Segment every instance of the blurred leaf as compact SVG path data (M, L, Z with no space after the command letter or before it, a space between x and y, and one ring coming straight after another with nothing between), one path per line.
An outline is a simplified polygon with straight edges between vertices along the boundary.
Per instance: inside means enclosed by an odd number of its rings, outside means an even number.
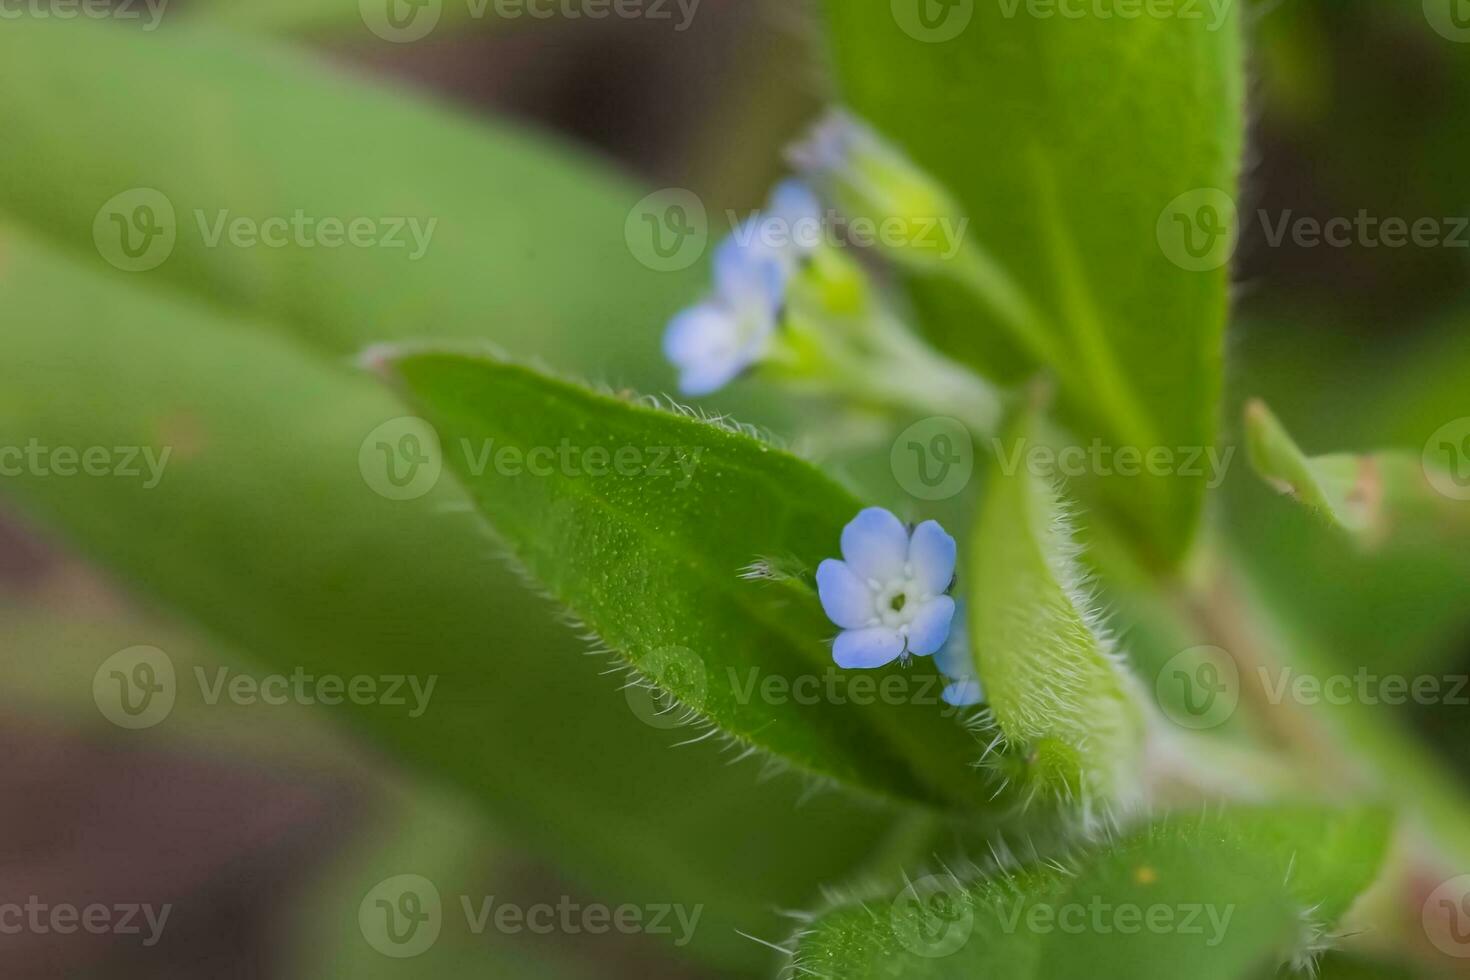
M1008 461L1003 447L995 460L974 531L968 561L968 608L972 654L995 722L1010 749L1028 760L1028 782L1058 797L1079 798L1088 815L1127 788L1135 777L1144 723L1135 686L1091 602L1068 515L1055 484L1014 459ZM1012 426L1008 444L1026 446L1036 425L1028 413Z
M1224 266L1242 139L1242 56L1235 5L1199 17L1075 18L1034 15L1023 3L862 3L829 0L832 47L844 99L954 191L972 218L970 235L996 256L1049 320L1061 346L1075 357L1053 367L1071 382L1066 399L1079 436L1117 446L1205 447L1215 435L1227 277ZM1102 481L1108 497L1162 559L1179 558L1195 533L1205 480L1174 475ZM942 319L933 326L943 346L990 374L1013 375L1017 357L995 348L996 325L947 289L929 311Z
M529 905L513 877L515 851L506 843L487 842L486 827L459 803L415 786L412 800L392 809L385 826L374 827L360 837L301 900L292 917L293 977L349 976L357 980L406 980L431 975L439 980L493 976L533 976L557 980L590 980L594 973L571 957L551 957L531 942L528 928L517 934L501 933L491 925L482 935L473 932L463 910L462 897L475 908L489 895L502 905ZM404 958L388 957L367 941L359 917L360 904L380 883L404 874L414 874L429 882L440 896L442 914L440 934L430 947L419 955ZM593 941L593 948L615 952L620 938L615 934ZM554 938L569 944L576 938L563 935Z
M1433 539L1470 529L1470 507L1437 491L1426 477L1428 462L1409 452L1385 452L1366 454L1341 453L1307 458L1266 405L1257 399L1246 406L1246 439L1253 468L1280 493L1293 497L1325 521L1350 534L1370 548L1397 534ZM1449 470L1436 469L1436 480L1450 480Z
M134 286L189 293L227 310L252 312L322 351L347 356L376 339L491 337L503 347L623 383L667 383L657 341L665 318L697 292L704 269L658 273L640 262L624 235L630 212L644 193L572 150L517 130L441 109L314 63L305 54L201 27L141 36L103 24L20 19L0 33L0 209L72 249L91 267L119 276L98 247L118 259L115 220L132 221L136 200L103 209L116 195L137 187L157 190L174 214L175 242L160 266L127 274ZM312 244L321 220L382 222L373 240L403 245L324 247ZM300 211L306 232L285 231L283 247L232 244L227 222L294 221Z
M335 710L411 765L470 791L529 848L554 857L573 879L615 901L705 903L706 913L690 951L729 968L754 968L767 954L734 931L772 930L780 920L773 909L809 901L820 882L844 875L886 831L887 817L831 795L810 798L798 811L796 781L757 782L751 766L729 766L707 746L670 750L676 735L647 726L556 620L496 563L472 519L443 513L468 502L447 480L418 500L387 500L383 461L372 453L377 427L403 413L376 381L305 359L299 347L252 323L103 279L8 231L0 233L0 303L23 329L0 331L0 446L170 448L170 459L156 487L137 477L61 476L31 468L0 483L0 492L142 593L153 595L259 660L265 670L342 676L396 674L440 677L428 711L414 719L401 708L345 705ZM113 650L88 650L95 669Z
M1177 980L1183 963L1191 980L1235 980L1253 975L1255 968L1303 954L1315 928L1330 928L1338 914L1371 882L1388 843L1388 822L1379 811L1331 812L1293 807L1172 819L1060 862L1005 869L964 885L949 876L920 879L890 902L872 900L827 912L801 934L793 965L811 975L850 978L916 978L1005 977L1009 980L1091 977L1100 980Z
M1470 622L1470 552L1457 534L1393 534L1369 552L1300 508L1282 506L1280 499L1243 468L1226 483L1224 525L1266 593L1299 624L1308 624L1322 649L1340 664L1397 672L1439 669L1462 652L1464 630ZM1417 460L1435 432L1469 413L1463 382L1470 373L1470 335L1463 328L1467 313L1461 310L1425 325L1425 338L1384 348L1343 333L1330 311L1303 312L1293 317L1249 318L1237 326L1239 356L1234 361L1229 415L1239 420L1245 403L1258 396L1291 422L1291 436L1310 447L1372 447L1406 452ZM1440 506L1462 514L1470 504L1445 498ZM1303 383L1303 379L1330 379L1333 383Z
M892 665L876 683L903 685L903 697L800 696L804 681L814 690L855 676L834 667L827 641L837 631L822 611L809 579L822 559L836 554L843 527L863 506L805 462L741 432L599 394L490 358L446 353L381 352L384 369L438 433L447 459L466 481L474 500L530 572L611 648L627 657L646 679L679 700L665 711L714 725L743 744L763 748L801 769L888 796L939 804L987 801L993 793L970 767L980 747L938 699L939 678L925 659L908 670ZM748 580L741 572L761 561L794 565L798 576L778 582ZM580 450L576 460L552 465L553 449L569 440ZM794 695L773 698L762 693L774 682Z

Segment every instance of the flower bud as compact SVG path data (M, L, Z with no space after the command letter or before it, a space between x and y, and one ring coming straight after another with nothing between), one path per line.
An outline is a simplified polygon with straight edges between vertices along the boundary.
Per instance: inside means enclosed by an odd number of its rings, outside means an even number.
M922 271L935 271L938 265L957 256L968 221L955 200L941 184L860 120L836 109L814 127L807 140L791 147L787 155L811 185L818 187L845 217L849 238L857 244L881 248L895 260Z

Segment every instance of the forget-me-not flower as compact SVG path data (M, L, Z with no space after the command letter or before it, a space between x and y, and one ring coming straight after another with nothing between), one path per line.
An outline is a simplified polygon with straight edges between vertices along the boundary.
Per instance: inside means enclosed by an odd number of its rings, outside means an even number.
M942 693L942 697L948 704L958 707L968 707L984 701L983 689L976 673L969 646L965 606L958 603L953 619L949 637L934 657L935 665L950 681Z
M911 531L889 511L875 507L862 510L844 529L840 538L843 560L829 559L821 562L816 575L820 600L828 617L843 630L834 641L833 658L842 668L878 668L901 657L933 655L949 635L956 602L948 595L956 565L956 541L934 520L921 523Z
M680 313L669 323L664 340L665 355L680 371L680 391L695 397L716 391L768 355L773 344L789 281L806 254L820 241L821 206L813 192L797 180L783 182L772 193L766 211L746 221L719 246L714 257L715 288L712 297Z

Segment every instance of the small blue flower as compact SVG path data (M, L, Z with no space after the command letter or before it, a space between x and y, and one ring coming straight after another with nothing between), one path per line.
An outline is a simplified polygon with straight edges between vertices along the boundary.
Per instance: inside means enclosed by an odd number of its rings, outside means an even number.
M935 666L951 681L941 695L947 703L959 707L972 706L985 700L983 690L975 670L968 639L966 610L963 604L958 604L953 620L950 634L944 645L934 656Z
M833 660L842 668L879 668L901 657L932 655L941 648L949 634L956 602L946 593L952 583L956 561L956 541L935 521L925 521L910 532L892 513L877 507L862 510L841 532L842 560L830 559L821 562L816 575L820 599L827 616L843 630L834 641Z
M818 239L822 211L815 195L799 181L790 180L776 186L765 212L746 221L717 248L714 259L715 294L701 303L680 313L669 323L664 340L664 354L680 370L680 392L697 397L718 390L769 354L785 299L787 283Z

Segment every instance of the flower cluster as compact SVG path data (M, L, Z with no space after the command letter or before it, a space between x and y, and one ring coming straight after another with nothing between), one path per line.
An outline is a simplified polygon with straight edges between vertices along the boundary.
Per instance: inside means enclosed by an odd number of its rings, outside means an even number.
M866 306L867 276L860 263L842 256L837 228L854 233L857 221L897 229L897 240L876 239L890 259L921 267L932 262L932 244L920 244L921 235L902 231L914 225L931 226L935 215L957 213L945 190L858 120L839 112L828 117L790 155L805 179L788 179L775 188L764 210L737 227L715 251L712 294L672 318L664 338L664 353L678 370L680 391L689 396L709 395L759 364L779 366L796 379L870 396L884 385L913 393L917 385L891 383L894 377L935 376L934 358L910 330ZM952 404L924 406L933 411L956 411ZM799 278L810 288L792 290ZM974 392L967 392L962 400L975 402Z
M911 530L889 511L875 507L862 510L843 530L840 543L843 558L823 560L816 573L820 601L828 617L842 630L832 645L834 661L842 668L872 669L915 656L935 656L939 668L951 681L943 696L950 704L969 705L982 699L962 630L954 631L957 609L955 600L948 594L954 582L957 542L935 521L925 521Z
M803 183L791 179L775 188L765 212L750 219L718 246L714 261L714 295L674 317L663 340L665 355L680 371L680 388L685 395L701 396L719 389L753 365L770 355L789 282L810 249L812 236L794 233L796 229L821 223L821 204Z

